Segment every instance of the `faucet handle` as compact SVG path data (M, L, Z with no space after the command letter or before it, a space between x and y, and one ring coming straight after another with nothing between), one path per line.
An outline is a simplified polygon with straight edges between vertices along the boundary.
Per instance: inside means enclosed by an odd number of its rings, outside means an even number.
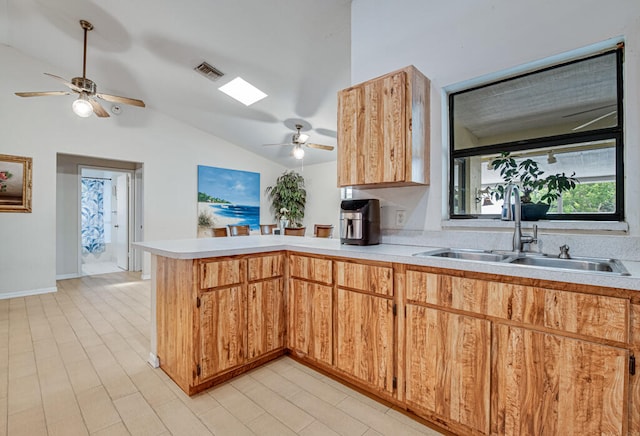
M565 244L558 248L560 248L560 253L558 256L559 258L564 259L569 259L572 257L569 255L569 251L570 247L567 245Z

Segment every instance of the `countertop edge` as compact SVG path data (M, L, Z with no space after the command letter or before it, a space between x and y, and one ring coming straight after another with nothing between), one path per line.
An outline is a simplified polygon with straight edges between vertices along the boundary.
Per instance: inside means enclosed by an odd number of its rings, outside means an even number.
M296 251L302 253L406 264L481 273L502 275L533 279L616 288L636 291L640 289L640 262L623 261L631 276L621 276L590 272L569 272L564 270L491 262L432 257L417 257L412 254L437 249L441 247L384 244L368 246L342 245L338 239L333 239L270 235L270 236L251 235L247 237L221 238L209 238L144 242L133 243L134 247L157 255L176 259L187 260L280 251Z

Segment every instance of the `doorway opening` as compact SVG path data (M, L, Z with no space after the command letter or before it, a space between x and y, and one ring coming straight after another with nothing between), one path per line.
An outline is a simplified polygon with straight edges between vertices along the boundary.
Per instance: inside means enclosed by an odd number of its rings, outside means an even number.
M104 168L86 167L81 167L80 224L80 238L81 244L79 256L81 275L92 275L131 270L129 249L130 241L129 228L132 220L130 209L130 203L133 197L131 190L131 181L132 175L130 171L117 171Z
M132 248L132 242L143 240L143 163L57 153L56 201L56 279L59 280L115 271L142 271L143 255L141 250ZM101 216L93 216L102 222L94 223L98 237L92 235L85 230L85 236L92 236L83 243L82 226L83 203L82 199L83 177L87 180L84 184L93 186L94 201L98 203L93 209L101 211ZM124 194L118 195L118 179L123 186L119 190ZM121 251L119 257L116 251L116 244ZM125 202L122 206L118 207L118 200ZM100 240L100 232L104 238L108 234L106 239ZM83 245L86 249L83 257Z

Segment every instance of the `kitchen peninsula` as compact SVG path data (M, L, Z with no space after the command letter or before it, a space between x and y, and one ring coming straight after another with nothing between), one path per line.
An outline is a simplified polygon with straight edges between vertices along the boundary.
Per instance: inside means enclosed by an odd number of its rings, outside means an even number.
M152 310L156 310L156 331L152 331L152 358L187 394L194 394L286 353L297 359L455 433L495 434L594 434L638 434L640 430L640 382L635 374L635 353L640 351L640 271L634 262L625 263L631 277L524 267L517 265L411 256L432 247L392 245L344 246L338 240L279 236L251 236L240 238L217 238L136 243L152 254Z

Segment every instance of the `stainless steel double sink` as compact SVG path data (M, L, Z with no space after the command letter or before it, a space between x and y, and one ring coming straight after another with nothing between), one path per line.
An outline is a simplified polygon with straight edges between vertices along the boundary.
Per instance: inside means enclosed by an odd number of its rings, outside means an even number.
M573 257L568 259L555 257L537 253L493 251L468 249L457 249L446 248L412 254L413 256L422 257L438 257L465 260L489 262L506 263L539 268L551 268L582 272L591 272L625 276L630 274L619 260L614 259L579 257Z

